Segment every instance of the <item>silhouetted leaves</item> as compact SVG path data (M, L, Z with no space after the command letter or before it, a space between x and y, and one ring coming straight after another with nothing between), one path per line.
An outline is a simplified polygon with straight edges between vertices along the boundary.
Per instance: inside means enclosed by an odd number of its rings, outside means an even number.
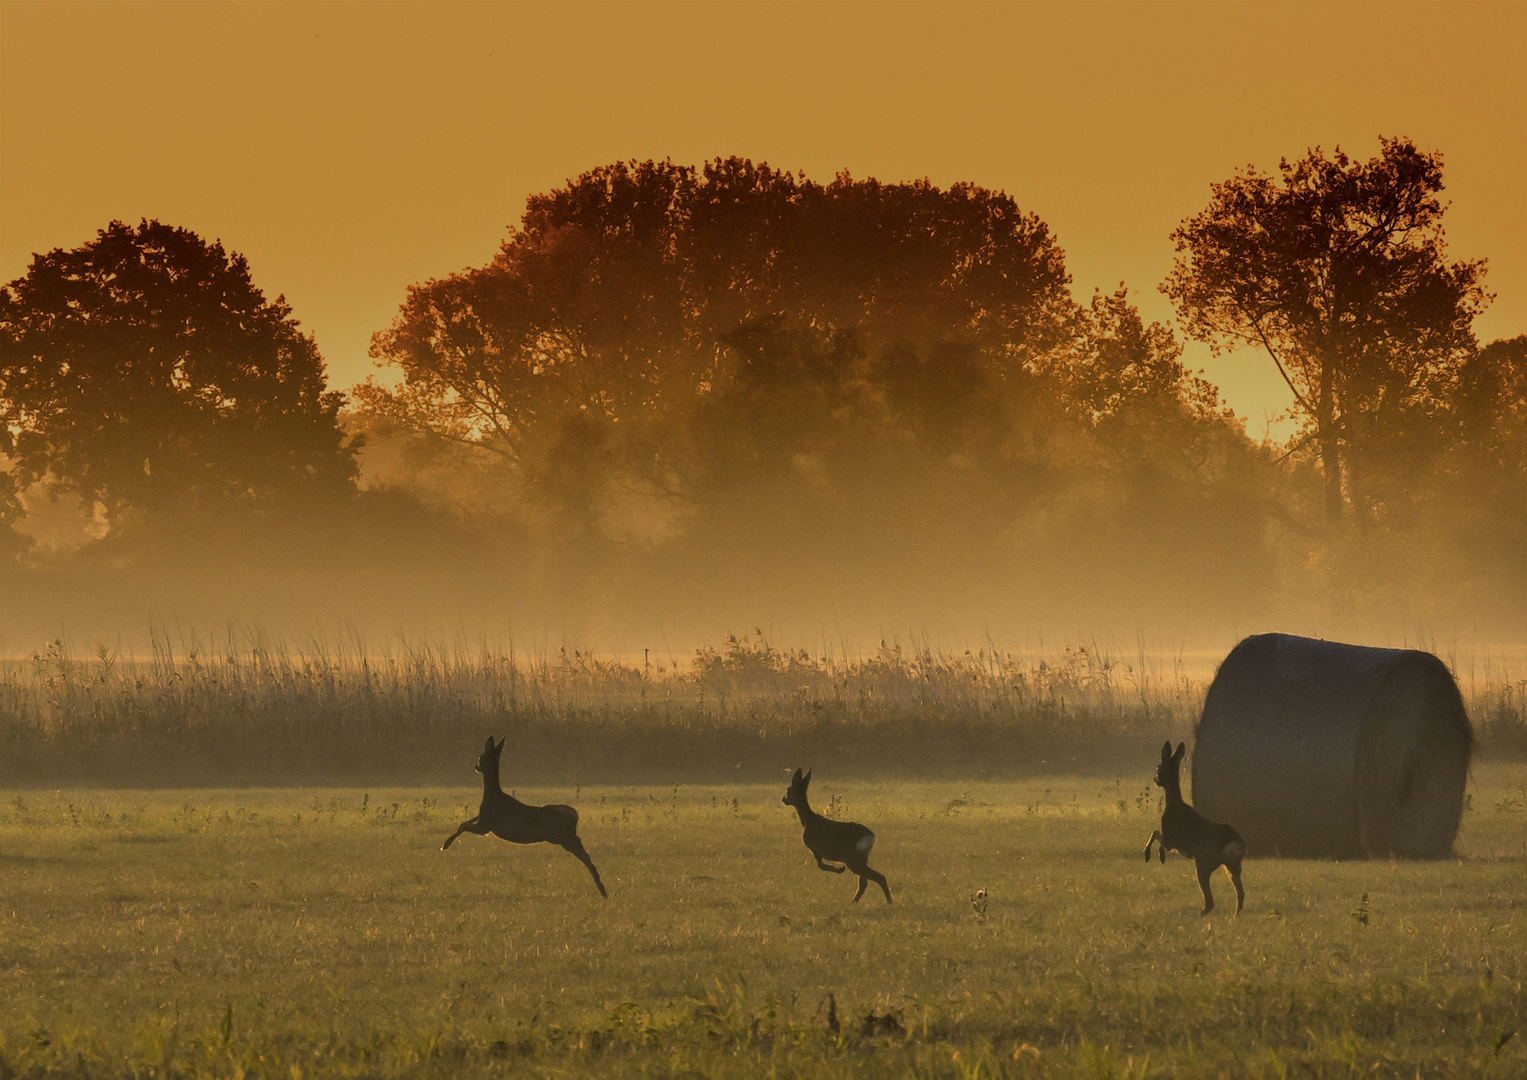
M422 432L477 444L525 464L531 429L575 410L631 428L678 425L729 376L740 394L781 398L806 385L841 396L851 380L883 385L898 412L938 440L965 426L966 418L947 414L970 404L984 379L1066 339L1071 306L1061 253L1038 218L1020 212L1010 197L965 184L943 191L925 182L893 186L841 176L825 186L737 158L694 169L665 162L621 163L587 172L562 189L531 198L523 222L490 266L415 287L393 327L376 338L374 354L401 367L406 383L396 394L371 383L359 393L366 410ZM870 363L828 371L800 367L803 356L840 357L849 339Z
M267 501L297 489L341 489L352 482L356 469L336 419L343 396L326 390L323 364L311 338L302 334L283 299L268 302L252 282L246 260L185 230L145 221L136 228L115 221L83 247L36 256L25 276L0 289L0 432L9 429L3 449L13 460L11 477L19 487L39 482L102 505L113 522L128 508L151 513L216 503Z
M1396 456L1417 453L1435 435L1436 415L1461 365L1475 351L1470 322L1486 301L1482 261L1448 261L1443 240L1441 155L1421 151L1407 139L1381 139L1381 156L1365 162L1352 160L1338 148L1330 159L1317 147L1299 161L1282 161L1277 180L1250 167L1214 187L1210 205L1174 231L1179 257L1163 289L1176 305L1189 333L1219 349L1250 345L1269 352L1290 384L1320 455L1326 491L1326 518L1334 523L1350 502L1371 514L1405 492L1383 475Z
M91 602L130 563L144 592L210 608L264 594L277 574L308 574L290 602L355 611L393 603L400 624L437 601L600 633L617 622L707 625L717 611L905 612L914 622L962 625L1005 607L1019 620L1131 620L1355 608L1358 597L1396 613L1446 597L1461 610L1515 612L1527 605L1527 364L1523 338L1476 349L1468 323L1484 300L1480 263L1448 262L1441 246L1440 160L1400 139L1368 163L1313 152L1269 178L1250 169L1215 187L1211 206L1178 229L1179 263L1167 285L1191 333L1223 346L1270 347L1299 395L1306 426L1285 452L1251 443L1212 385L1186 368L1171 328L1144 321L1124 288L1074 303L1061 250L1043 222L1001 191L838 177L825 184L748 160L615 162L530 199L521 222L488 265L410 287L395 322L373 338L373 355L403 375L397 388L368 381L344 422L368 435L365 497L352 498L356 470L317 351L282 300L265 301L241 257L159 223L113 224L81 249L48 253L0 294L0 559L36 611L69 591ZM43 530L24 519L37 493L78 494L89 522ZM85 543L135 516L164 524L129 547ZM1323 496L1360 508L1351 530L1312 530ZM270 512L303 497L323 518Z
M1062 253L1044 223L1003 194L972 185L888 184L841 175L826 184L735 157L696 168L652 161L605 165L529 202L522 222L489 265L412 288L394 325L374 339L373 355L402 371L401 388L359 387L362 422L379 435L490 451L500 464L479 477L549 540L538 575L604 583L632 544L666 549L657 564L709 583L760 579L782 564L873 590L882 579L939 581L948 551L982 551L994 566L1042 566L1049 559L1119 564L1115 552L1141 547L1139 514L1186 544L1170 561L1220 535L1239 547L1232 576L1262 587L1264 491L1256 488L1260 460L1209 384L1187 372L1170 329L1143 321L1123 290L1080 308L1072 299ZM1192 531L1194 517L1244 514L1244 529ZM1090 572L1100 598L1117 590L1114 573Z

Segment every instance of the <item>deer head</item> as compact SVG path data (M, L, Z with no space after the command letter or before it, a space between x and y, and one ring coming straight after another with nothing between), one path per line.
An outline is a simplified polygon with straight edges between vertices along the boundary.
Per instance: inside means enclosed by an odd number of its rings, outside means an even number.
M495 744L493 737L489 736L486 741L484 749L474 770L482 774L490 764L496 767L506 739L501 739Z
M1163 744L1161 759L1154 778L1155 785L1165 788L1179 783L1180 766L1185 754L1185 744L1180 742L1174 754L1169 740Z

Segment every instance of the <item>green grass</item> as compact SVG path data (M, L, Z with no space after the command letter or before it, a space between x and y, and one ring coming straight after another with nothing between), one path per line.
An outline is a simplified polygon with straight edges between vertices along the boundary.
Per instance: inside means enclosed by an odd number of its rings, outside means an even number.
M1456 859L1436 863L1249 861L1246 912L1236 920L1227 879L1215 878L1219 910L1202 920L1190 862L1144 863L1140 854L1159 804L1143 773L1125 780L1059 777L1008 783L843 784L819 769L814 798L877 830L874 864L890 878L895 906L872 893L851 905L853 880L814 869L777 785L519 791L524 799L576 802L586 843L612 891L603 902L579 863L560 850L465 836L447 853L438 845L477 801L474 789L21 792L0 795L0 1076L273 1076L983 1077L988 1076L1521 1076L1527 1062L1523 956L1527 956L1527 766L1489 763L1477 767ZM898 1009L905 1033L863 1035L862 1017ZM830 992L843 1020L836 1036L825 1023ZM971 905L976 889L989 894L984 916Z

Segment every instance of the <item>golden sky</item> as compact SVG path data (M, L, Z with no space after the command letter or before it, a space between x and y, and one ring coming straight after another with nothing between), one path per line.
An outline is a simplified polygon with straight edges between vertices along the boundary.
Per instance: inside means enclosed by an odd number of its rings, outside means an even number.
M1483 341L1527 332L1527 3L877 5L873 4L37 4L0 1L0 281L22 275L33 252L82 244L111 219L153 218L190 228L247 255L262 289L285 295L328 359L334 384L343 389L369 373L368 336L391 320L408 284L488 261L528 196L613 159L667 157L687 164L736 153L825 180L841 169L890 181L926 177L941 185L963 180L1005 190L1051 225L1065 250L1078 297L1127 282L1148 318L1171 316L1156 288L1172 264L1171 228L1207 203L1209 185L1248 163L1267 170L1317 144L1372 157L1379 135L1405 135L1444 154L1452 254L1490 259L1495 304L1476 326ZM1286 393L1263 357L1213 361L1197 347L1191 352L1259 435Z

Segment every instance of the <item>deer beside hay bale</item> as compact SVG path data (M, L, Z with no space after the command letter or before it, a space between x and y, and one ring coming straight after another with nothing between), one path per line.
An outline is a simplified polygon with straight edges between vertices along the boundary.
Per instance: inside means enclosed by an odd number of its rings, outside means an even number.
M1250 854L1343 858L1383 857L1436 858L1450 853L1459 826L1473 735L1457 685L1442 661L1427 652L1358 646L1281 634L1246 637L1226 657L1210 686L1196 734L1191 774L1194 805L1211 819L1235 821Z

